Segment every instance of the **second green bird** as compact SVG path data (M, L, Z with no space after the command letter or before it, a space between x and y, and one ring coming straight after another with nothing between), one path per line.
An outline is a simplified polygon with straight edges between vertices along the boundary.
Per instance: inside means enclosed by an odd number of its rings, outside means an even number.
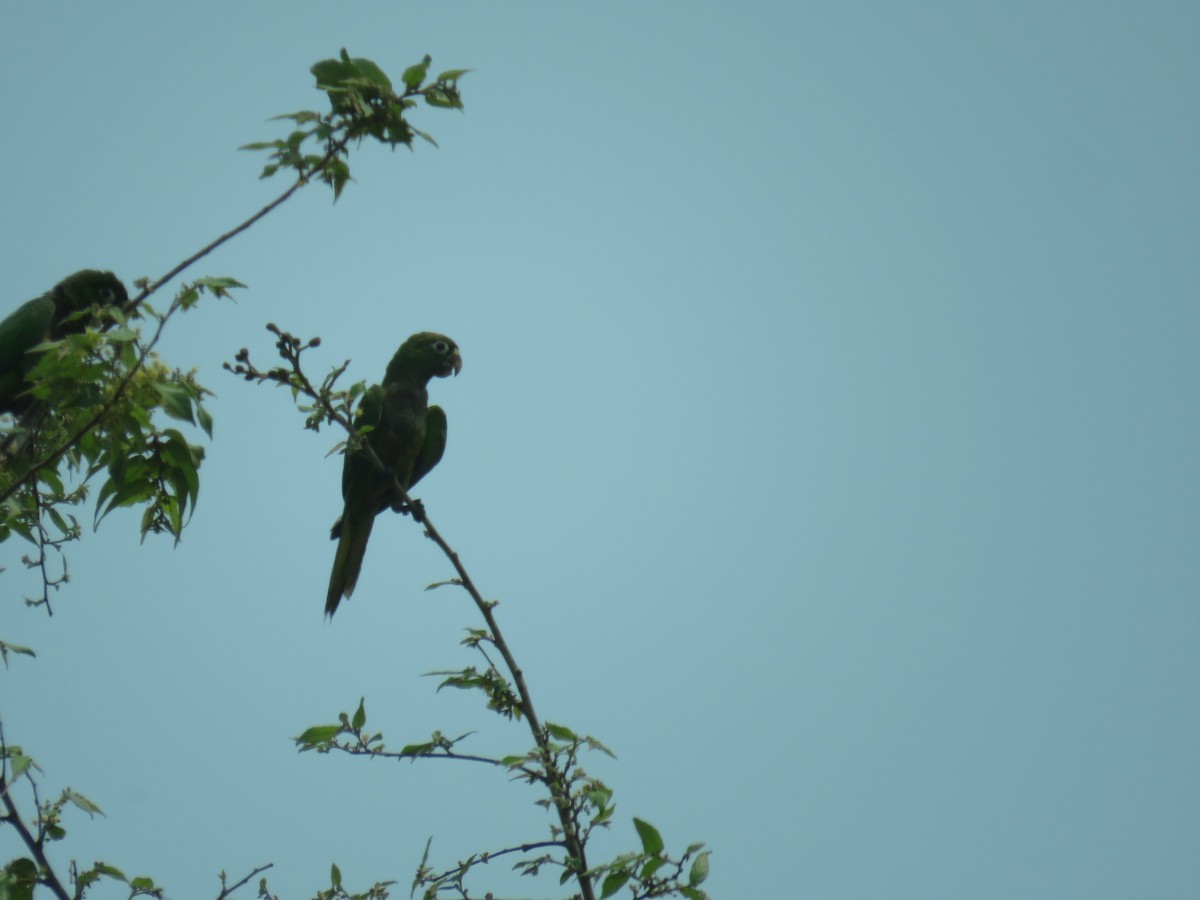
M381 384L370 387L363 396L356 414L357 427L372 426L364 438L389 473L380 472L361 451L345 455L342 484L344 511L330 533L338 544L328 589L325 612L331 618L343 597L350 597L356 585L375 517L382 510L398 507L399 499L395 494L394 480L408 491L440 461L446 445L447 419L441 407L428 405L427 384L431 378L458 374L463 364L456 342L438 333L422 332L407 338L390 361Z
M0 322L0 411L21 415L33 404L27 393L26 376L36 363L39 355L29 351L44 342L58 340L68 334L82 332L87 324L87 318L71 316L93 307L121 306L129 300L125 287L111 272L87 269L71 274L43 296L25 303Z

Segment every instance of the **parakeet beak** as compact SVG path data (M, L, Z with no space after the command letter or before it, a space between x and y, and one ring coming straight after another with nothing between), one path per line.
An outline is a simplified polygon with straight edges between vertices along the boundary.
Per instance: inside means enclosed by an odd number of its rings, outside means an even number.
M460 353L456 350L448 362L451 367L456 378L463 366L462 359Z

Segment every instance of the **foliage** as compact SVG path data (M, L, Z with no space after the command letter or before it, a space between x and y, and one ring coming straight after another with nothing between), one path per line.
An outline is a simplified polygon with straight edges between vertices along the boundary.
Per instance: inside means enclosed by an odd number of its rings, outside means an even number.
M198 500L203 449L172 423L184 423L212 438L214 424L203 402L210 393L191 372L170 367L154 351L166 325L207 295L226 297L244 285L230 277L204 277L181 285L164 311L157 312L148 299L217 247L238 235L315 179L330 186L335 202L350 179L349 148L369 138L392 148L434 138L414 127L408 117L421 98L431 108L463 109L458 81L468 70L454 68L429 80L430 57L404 70L397 87L372 60L351 57L343 49L338 58L319 61L311 70L330 107L323 113L307 110L275 117L293 123L288 136L243 148L270 152L261 178L287 171L296 179L277 199L155 281L137 281L141 293L123 308L91 311L88 328L34 348L39 357L25 380L31 404L0 436L0 542L19 535L36 549L24 562L42 573L42 596L26 602L49 609L50 591L68 581L63 545L82 537L76 510L94 494L93 527L117 508L141 507L140 534L167 533L178 542ZM585 900L626 892L635 899L675 895L702 900L709 856L698 843L672 857L655 827L639 819L632 820L641 848L596 866L587 862L588 843L597 830L611 828L616 807L611 789L583 769L580 758L589 751L612 755L602 743L561 724L540 721L528 687L495 618L494 603L483 599L461 561L423 511L396 483L402 506L445 553L457 576L429 588L451 585L466 591L486 626L470 629L462 643L483 663L436 673L445 687L479 692L488 708L510 723L524 723L534 740L527 752L498 758L463 752L464 735L450 739L440 732L390 751L381 733L368 731L365 699L335 724L311 726L294 740L300 752L416 760L443 758L488 765L541 791L536 803L551 815L546 838L477 853L440 870L429 863L431 838L411 886L425 898L469 895L468 882L481 864L510 855L520 874L556 871L561 885L572 881ZM46 847L67 837L67 812L103 815L98 805L68 787L51 800L40 799L40 767L20 746L6 744L0 723L0 827L12 827L26 849L0 870L0 900L30 900L39 885L60 900L80 900L102 880L128 888L128 896L164 897L164 889L147 875L131 876L104 861L82 869L73 862L65 879L47 857ZM286 387L313 431L334 424L347 435L333 450L359 454L391 478L354 426L353 409L366 386L338 387L348 360L314 383L302 368L302 355L321 346L269 324L282 365L260 371L243 349L226 368L249 381ZM386 900L394 881L378 881L362 892L350 892L336 863L328 887L316 891L317 900ZM271 866L267 863L232 883L222 871L216 900L225 900ZM0 641L0 660L35 655L31 648ZM262 877L256 889L260 900L277 900ZM58 575L50 572L51 551L62 561Z
M335 201L351 176L344 152L349 143L370 137L393 148L398 145L410 147L418 136L436 147L436 140L412 125L406 116L422 96L428 105L441 108L462 109L463 104L457 81L470 70L459 69L443 72L430 84L425 84L431 57L426 55L422 62L405 69L402 78L403 90L397 93L387 75L370 59L352 58L343 48L338 59L323 60L311 67L319 88L327 94L331 109L325 115L307 110L275 117L293 122L296 128L285 138L247 144L242 149L272 151L260 177L271 177L281 170L293 170L301 180L317 175L333 189ZM325 147L324 153L316 153L306 149L310 138Z
M80 538L82 531L74 509L88 500L92 479L105 475L95 499L94 526L114 509L142 505L141 535L166 532L178 541L199 495L199 468L205 452L164 420L190 423L212 436L212 420L202 401L210 392L197 382L194 373L169 368L153 350L165 324L177 312L191 308L204 292L221 298L242 285L231 278L204 278L181 286L167 311L159 313L146 301L125 312L115 307L95 315L92 328L34 348L40 354L27 379L34 404L4 436L0 463L0 543L15 534L33 545L37 553L25 557L25 564L42 572L43 596L26 602L49 607L49 591L68 580L65 560L57 577L48 572L49 552ZM146 321L156 326L147 339L140 325Z

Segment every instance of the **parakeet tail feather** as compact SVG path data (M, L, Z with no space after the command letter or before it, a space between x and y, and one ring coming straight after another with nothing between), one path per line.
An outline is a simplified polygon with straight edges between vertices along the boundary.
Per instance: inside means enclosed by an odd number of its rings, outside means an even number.
M351 524L344 517L341 524L340 537L332 569L325 610L326 616L332 618L342 598L351 596L358 579L374 521L373 510L364 520Z

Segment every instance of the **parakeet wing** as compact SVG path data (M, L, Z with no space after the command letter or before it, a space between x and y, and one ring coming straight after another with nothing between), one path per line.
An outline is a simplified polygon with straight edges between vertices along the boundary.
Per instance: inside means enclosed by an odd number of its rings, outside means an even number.
M435 404L427 408L426 417L426 427L424 441L414 463L408 489L414 486L439 463L446 447L447 435L447 418L443 409Z
M25 303L3 320L0 324L0 411L8 410L17 396L25 389L24 374L33 361L26 351L46 340L52 324L55 308L53 301L48 295Z
M377 384L372 386L363 394L355 414L354 424L357 429L367 426L374 428L379 425L383 399L383 388ZM350 482L354 478L360 477L365 468L370 468L368 463L352 454L347 453L345 457L343 468L342 489L343 499L346 498Z

